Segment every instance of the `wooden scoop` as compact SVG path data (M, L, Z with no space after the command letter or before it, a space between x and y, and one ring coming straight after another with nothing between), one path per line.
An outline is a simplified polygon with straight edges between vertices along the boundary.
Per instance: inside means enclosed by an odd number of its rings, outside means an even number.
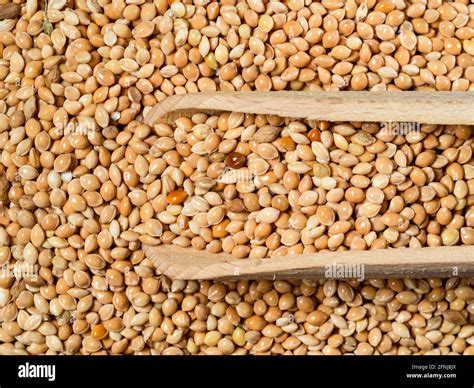
M281 92L208 92L174 95L155 105L145 116L145 123L151 125L163 121L171 121L178 115L190 115L197 112L208 113L235 112L274 115L283 117L333 121L398 122L412 122L430 124L474 124L474 92L305 92L279 91Z
M173 118L198 112L210 113L235 112L276 115L283 117L336 121L383 122L411 122L431 124L474 124L474 92L277 92L208 92L172 96L153 107L145 117L145 122L150 125L160 122L172 122ZM225 253L213 254L188 248L181 248L171 245L145 246L143 251L161 273L173 278L184 279L223 279L250 278L254 279L340 277L343 270L346 277L383 278L395 277L474 276L474 246L407 248L361 251L327 252L276 257L258 260L237 259Z

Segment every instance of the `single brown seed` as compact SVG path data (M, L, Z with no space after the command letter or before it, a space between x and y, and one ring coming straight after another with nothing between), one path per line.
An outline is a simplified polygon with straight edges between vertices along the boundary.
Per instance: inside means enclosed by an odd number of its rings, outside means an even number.
M108 332L104 325L100 324L95 326L92 329L91 336L96 340L101 340L105 338L108 334Z
M183 203L187 197L186 191L182 190L177 190L171 192L167 195L166 200L169 204L176 205Z
M308 136L309 140L313 142L317 142L321 141L321 135L320 131L316 128L313 128L310 132L309 130Z
M226 165L227 166L233 169L237 169L243 167L246 161L246 157L242 154L237 152L232 152L226 157L224 161Z
M21 11L21 7L20 5L16 3L10 2L11 3L7 3L0 6L0 18L1 20L6 19L13 19L19 15Z

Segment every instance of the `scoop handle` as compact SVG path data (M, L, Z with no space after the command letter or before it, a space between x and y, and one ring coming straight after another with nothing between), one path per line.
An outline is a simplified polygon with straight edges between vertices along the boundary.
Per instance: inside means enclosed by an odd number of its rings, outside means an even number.
M324 92L305 92L279 91L277 92L204 92L170 96L150 109L145 116L144 120L146 124L152 125L158 122L165 121L169 122L179 115L191 115L198 112L205 113L234 112L273 115L291 118L336 121L385 122L411 122L427 124L474 124L474 92L428 92L420 91L398 92L356 92L352 91Z
M161 273L172 278L201 280L208 279L298 279L338 277L340 269L345 270L347 274L357 278L361 275L366 279L371 278L412 278L474 276L474 246L468 246L409 248L401 248L363 251L338 251L334 252L324 251L317 253L275 257L257 260L247 259L237 259L225 253L214 254L189 248L182 248L171 245L164 245L152 246L144 245L143 249L146 256Z

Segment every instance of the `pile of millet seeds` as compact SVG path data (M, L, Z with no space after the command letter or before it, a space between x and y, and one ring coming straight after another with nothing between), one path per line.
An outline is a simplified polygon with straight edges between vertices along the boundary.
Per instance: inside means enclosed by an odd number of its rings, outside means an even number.
M0 276L0 354L474 354L474 279L429 279L261 281L218 282L173 280L156 273L152 262L145 257L141 245L166 243L253 258L325 250L365 249L473 244L473 192L472 127L426 125L405 137L384 132L377 124L312 122L231 113L214 116L198 114L151 128L142 122L150 108L170 95L203 91L336 90L408 90L469 91L474 85L474 5L466 1L219 1L168 1L49 0L46 14L44 1L0 1L0 164L2 212L0 216L0 265L35 267L37 276Z

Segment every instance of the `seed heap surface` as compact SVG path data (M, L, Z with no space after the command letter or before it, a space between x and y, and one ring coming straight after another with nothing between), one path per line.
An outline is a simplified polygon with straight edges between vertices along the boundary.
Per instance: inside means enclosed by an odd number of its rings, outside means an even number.
M0 202L0 265L36 266L36 276L0 276L0 354L474 354L474 279L453 279L338 281L259 281L221 282L172 280L157 274L152 262L143 256L142 244L170 243L213 251L224 250L241 257L326 249L361 249L404 246L472 244L472 143L470 127L424 126L421 132L404 137L381 134L377 125L357 123L312 123L230 114L214 117L199 115L151 128L141 123L142 114L167 95L209 90L472 90L474 79L473 54L473 5L466 1L284 1L169 2L165 1L50 0L46 14L41 0L0 0Z
M0 96L8 101L8 106L22 104L27 117L37 108L36 116L44 122L64 123L74 119L104 128L111 124L128 124L140 113L142 107L149 107L170 95L213 90L435 90L472 90L474 81L474 5L467 0L448 2L437 0L411 2L402 0L382 1L310 1L298 0L266 2L259 0L213 2L206 0L180 2L161 0L152 2L115 0L85 1L50 0L46 16L41 1L29 0L21 5L2 0L0 12L0 42L2 51Z
M438 355L457 354L474 355L474 279L370 280L364 282L336 280L291 282L287 281L246 281L219 283L176 280L154 276L151 264L144 260L124 272L117 264L107 270L106 276L68 268L58 283L41 286L38 292L34 287L16 284L10 289L0 288L1 315L0 354L155 354L170 355L197 354L218 355L223 354L336 355L345 354L368 355Z

